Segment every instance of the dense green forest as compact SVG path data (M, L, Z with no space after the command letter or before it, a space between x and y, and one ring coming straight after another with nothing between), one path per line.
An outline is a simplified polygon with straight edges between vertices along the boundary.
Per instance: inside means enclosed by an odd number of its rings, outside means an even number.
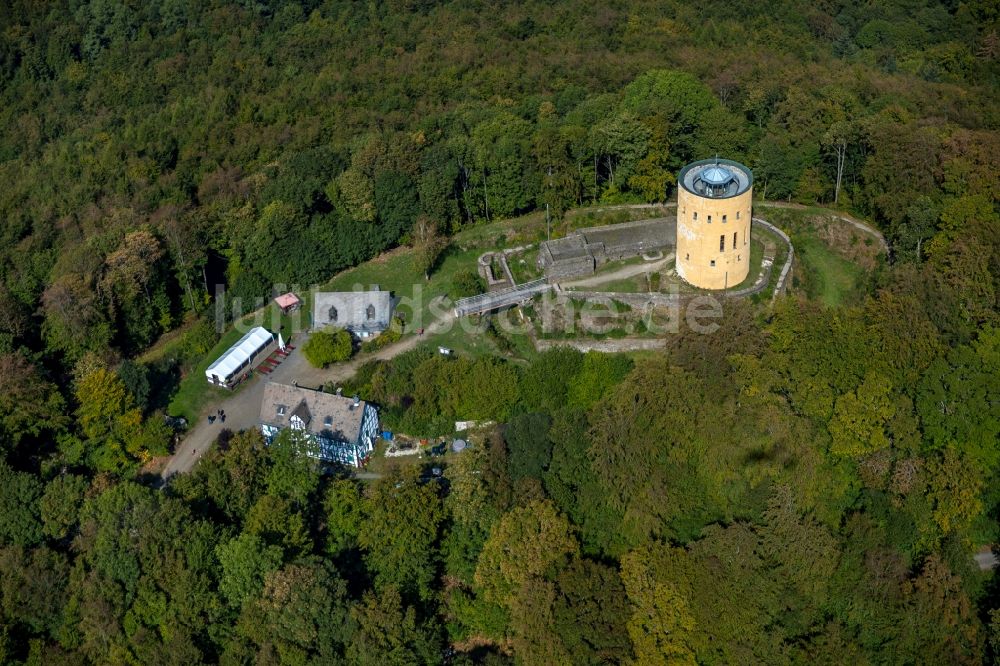
M995 1L816 2L440 2L19 0L0 7L0 664L224 664L979 663L1000 657L1000 589L971 555L1000 539L1000 14ZM681 165L717 153L752 167L757 197L836 206L877 223L892 251L863 304L829 309L804 299L779 299L772 307L732 301L717 334L671 336L664 351L635 358L558 350L524 360L496 357L446 359L422 349L362 368L350 387L381 405L386 423L413 433L444 434L456 418L496 424L433 480L414 468L372 482L321 474L292 437L267 448L254 432L225 436L194 470L161 489L141 466L171 448L162 410L182 371L212 348L214 301L267 299L276 285L312 284L394 247L435 244L456 231L538 209L666 200ZM141 354L163 336L177 336L177 353L152 365Z

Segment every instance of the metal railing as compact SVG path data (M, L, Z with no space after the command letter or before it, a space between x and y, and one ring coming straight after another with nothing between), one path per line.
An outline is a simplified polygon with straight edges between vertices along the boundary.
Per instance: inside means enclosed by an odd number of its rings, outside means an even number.
M474 296L457 300L454 307L455 315L459 317L471 314L477 314L521 303L554 287L543 278L499 291L481 294Z

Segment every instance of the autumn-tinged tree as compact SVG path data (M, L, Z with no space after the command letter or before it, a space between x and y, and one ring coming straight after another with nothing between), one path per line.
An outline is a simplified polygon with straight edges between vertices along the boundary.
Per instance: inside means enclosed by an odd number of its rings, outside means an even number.
M359 170L354 168L349 168L341 173L326 189L327 196L332 200L341 202L346 212L358 221L367 222L373 222L376 217L376 211L373 181Z
M147 441L146 434L152 434L152 430L144 432L141 411L133 405L133 401L117 374L104 367L97 367L80 376L75 383L75 394L78 405L76 414L82 434L90 441L93 462L99 469L110 470L118 469L152 450L161 452L166 442Z
M532 502L525 507L514 508L495 523L485 544L476 569L475 580L477 585L487 599L502 604L510 605L526 582L545 573L552 565L577 552L578 545L565 518L557 512L554 506L548 500Z
M106 257L104 273L98 286L102 294L119 302L127 301L142 295L147 301L151 299L150 280L155 275L156 265L163 255L163 250L158 239L148 231L136 231L126 235L117 249Z
M101 310L91 279L79 274L68 274L55 279L46 289L42 296L42 303L45 316L43 332L49 345L67 354L70 358L75 359L87 351L105 348L111 342L112 328Z
M891 646L894 657L960 664L978 664L982 657L982 633L979 621L975 618L971 603L959 579L938 554L927 556L917 577L903 584L904 604Z
M165 255L159 239L148 231L140 230L126 234L120 245L105 258L103 273L98 284L98 292L109 305L126 337L123 341L128 348L142 347L150 343L161 331L171 328L171 305L164 282L164 272L161 260Z
M441 235L437 224L425 216L420 216L416 221L411 232L412 242L415 253L415 260L419 269L424 275L426 280L430 280L430 275L437 263L442 253L446 249L448 242L447 238Z
M656 115L649 123L651 127L651 133L648 152L636 165L634 171L627 181L629 189L637 193L644 202L657 202L666 201L668 194L668 189L676 180L671 168L673 166L669 149L669 140L667 136L668 126L667 120L661 115Z
M332 567L317 561L306 560L292 564L266 574L261 594L245 606L236 630L251 639L259 651L265 653L275 651L280 654L313 659L318 662L330 663L342 660L346 646L356 629L348 608L346 586Z
M837 399L829 428L832 438L831 451L836 455L857 456L884 448L890 444L885 428L895 412L890 397L891 387L884 377L870 374L862 383L855 392L848 392Z
M622 560L621 576L632 608L631 614L626 624L635 655L635 664L650 665L663 663L674 664L697 664L691 636L697 626L688 602L675 586L668 581L657 580L648 563L649 553L642 551L627 554Z
M982 472L975 464L970 464L967 458L950 447L939 456L932 457L928 463L928 498L932 504L934 521L943 534L947 534L968 528L972 521L981 514L983 509L981 495L984 482Z

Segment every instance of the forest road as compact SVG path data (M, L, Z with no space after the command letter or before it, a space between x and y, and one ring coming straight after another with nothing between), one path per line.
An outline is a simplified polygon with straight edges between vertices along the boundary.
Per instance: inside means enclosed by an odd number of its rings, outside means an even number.
M436 320L427 327L423 335L410 335L373 353L359 355L347 362L336 364L325 369L312 367L301 352L301 347L308 338L308 333L296 340L297 346L281 364L265 378L257 375L229 398L205 406L196 424L181 441L161 473L161 477L165 481L176 474L189 472L205 452L209 450L224 429L235 432L255 428L259 425L259 416L264 384L268 381L289 384L296 382L302 387L318 388L327 383L342 381L354 375L363 363L374 360L389 360L418 346L431 336L445 329L455 321L450 316ZM224 424L218 418L211 425L206 418L222 409L227 417Z

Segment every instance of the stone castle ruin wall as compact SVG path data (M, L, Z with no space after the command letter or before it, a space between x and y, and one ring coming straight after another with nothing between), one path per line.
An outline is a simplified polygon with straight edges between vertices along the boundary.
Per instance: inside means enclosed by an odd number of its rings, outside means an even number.
M676 217L662 217L625 223L592 227L573 231L564 238L543 242L539 252L538 264L549 282L556 282L588 275L594 273L597 267L606 262L626 259L644 254L658 252L675 247Z

